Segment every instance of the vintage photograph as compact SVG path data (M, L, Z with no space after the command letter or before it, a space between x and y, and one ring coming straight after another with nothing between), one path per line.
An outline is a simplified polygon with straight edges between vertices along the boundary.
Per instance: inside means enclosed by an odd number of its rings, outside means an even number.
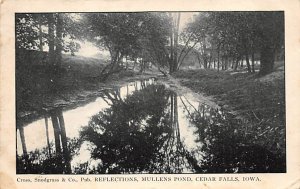
M199 173L286 173L286 117L285 84L285 27L284 11L242 11L154 12L15 12L15 39L16 129L16 174L147 174L155 173L166 174Z

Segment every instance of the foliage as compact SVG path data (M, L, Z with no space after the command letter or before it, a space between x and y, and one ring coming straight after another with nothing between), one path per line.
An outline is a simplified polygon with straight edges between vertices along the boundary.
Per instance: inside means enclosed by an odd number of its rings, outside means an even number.
M17 156L17 173L20 174L61 174L66 172L66 166L71 162L65 162L65 161L62 154L49 154L49 149L46 147L39 150L37 150L30 152L27 155ZM70 153L70 157L72 157L78 153L79 145L81 144L79 140L75 138L71 139L68 139L68 149ZM54 142L50 143L50 151L53 152L55 151L55 147Z
M75 56L75 52L78 52L79 51L81 47L80 43L77 42L73 40L71 40L68 44L64 46L64 51L66 52L70 52L72 56Z
M169 42L170 29L171 25L170 24L170 19L168 15L163 13L149 13L144 15L144 20L145 20L142 25L143 35L139 41L139 42L141 49L140 56L145 59L148 60L157 65L158 69L160 66L165 67L169 66L169 50L167 46Z
M86 23L87 33L88 37L99 47L109 50L111 57L111 63L113 66L121 61L122 57L127 56L131 57L132 59L141 58L147 61L164 65L166 65L166 56L167 54L166 49L168 30L168 19L165 14L161 13L91 13L83 15L84 19L82 21Z
M57 46L61 43L63 47L65 47L64 51L68 51L75 52L79 50L80 46L78 42L74 41L75 37L80 37L79 33L83 33L82 26L79 22L75 22L74 14L62 13L28 13L24 14L18 13L16 16L16 39L17 47L30 50L37 50L44 51L43 46L48 45L49 47L49 41L55 41L55 45ZM53 16L53 31L58 29L59 17L62 19L61 26L61 37L60 37L57 30L55 37L54 35L49 33L49 16ZM69 38L73 39L69 42Z
M181 82L186 86L197 92L203 92L208 95L213 97L224 107L230 105L230 110L243 117L247 120L242 126L245 132L252 136L255 143L264 146L272 152L283 157L285 156L285 105L284 80L281 79L275 80L273 84L269 82L265 83L261 83L257 78L252 75L246 74L239 74L231 75L227 72L222 73L220 72L206 70L198 71L180 71L174 75L176 77L189 79L189 82Z
M199 14L192 23L190 23L186 31L191 37L191 39L200 43L200 50L203 50L202 56L207 56L209 52L205 52L207 46L210 48L211 52L216 51L221 52L221 56L234 57L240 59L240 57L245 55L249 72L251 72L248 55L251 53L255 53L259 52L261 55L261 73L264 74L268 73L273 70L274 58L272 59L275 55L274 51L282 49L283 43L284 28L283 19L283 12L205 12ZM267 49L272 49L270 52L263 51ZM264 65L270 65L266 69ZM218 62L219 60L219 54L218 56Z
M84 20L86 23L89 36L95 43L99 47L103 47L109 50L112 59L112 63L119 61L121 57L128 53L131 49L136 47L137 39L139 31L139 22L138 18L136 14L120 13L91 13L84 15L85 19Z
M100 112L91 118L88 126L84 128L81 134L84 140L92 142L96 147L92 152L92 158L97 159L101 159L102 163L100 163L94 173L103 173L142 172L147 171L154 172L159 166L152 162L155 162L162 158L159 154L160 148L165 140L166 135L170 132L170 128L165 125L165 117L164 108L167 102L166 93L163 86L148 86L139 92L135 92L134 94L123 101L112 97L117 95L109 94L106 95L109 101L113 103L111 107L102 112Z
M35 49L37 49L37 43L36 41L38 38L39 33L38 30L37 26L37 22L32 15L33 14L16 14L16 43L18 48Z

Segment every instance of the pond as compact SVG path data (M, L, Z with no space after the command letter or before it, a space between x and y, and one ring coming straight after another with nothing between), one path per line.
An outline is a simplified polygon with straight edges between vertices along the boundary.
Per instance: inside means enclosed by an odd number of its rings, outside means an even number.
M42 118L17 128L17 173L70 174L106 174L129 173L226 173L249 172L285 172L284 161L263 147L251 142L239 128L242 122L231 114L220 109L213 108L187 94L179 94L154 79L145 80L132 82L120 87L103 90L95 100L85 105L71 109L57 108L44 112Z

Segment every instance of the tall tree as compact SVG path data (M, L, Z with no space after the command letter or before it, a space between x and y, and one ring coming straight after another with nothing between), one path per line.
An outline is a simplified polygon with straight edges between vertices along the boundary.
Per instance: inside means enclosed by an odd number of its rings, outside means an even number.
M62 39L63 33L63 20L61 12L60 14L59 12L56 16L57 21L56 24L56 47L55 52L56 56L55 63L56 65L60 65L62 60L63 41L63 37Z
M178 46L179 32L179 28L181 13L170 13L171 20L171 24L170 41L170 51L169 68L169 72L171 73L175 72L178 68Z
M273 68L276 49L280 49L283 45L284 24L283 19L283 12L211 12L200 14L193 24L189 27L201 27L202 25L203 30L196 30L196 33L205 33L205 39L209 39L209 44L215 44L219 52L225 52L238 57L245 55L248 71L254 70L250 66L249 56L251 53L260 52L261 58L261 63L260 74L264 75L271 72ZM214 43L213 41L219 41L218 43Z
M54 29L55 25L54 15L53 13L49 13L48 15L47 13L48 27L48 39L49 53L48 55L49 59L49 63L52 65L56 64L55 63L55 33L54 34L55 28Z
M275 54L276 50L279 50L284 44L284 16L283 12L262 12L259 16L259 27L257 32L260 37L261 41L261 48L260 52L261 58L261 63L260 74L263 75L270 73L273 70L275 58Z
M85 20L87 24L88 33L90 38L94 41L98 47L107 49L110 53L111 61L108 70L103 70L109 73L113 71L118 68L121 61L124 55L127 54L130 49L134 46L136 46L140 26L139 24L139 20L136 14L132 13L133 14L125 13L90 13L85 15Z
M122 58L126 56L130 56L136 58L150 58L161 65L164 65L169 62L169 53L166 47L166 36L168 33L169 18L165 14L155 13L91 13L84 15L88 37L101 49L105 48L109 51L111 59L110 63L106 68L102 70L102 75L107 75L119 69Z

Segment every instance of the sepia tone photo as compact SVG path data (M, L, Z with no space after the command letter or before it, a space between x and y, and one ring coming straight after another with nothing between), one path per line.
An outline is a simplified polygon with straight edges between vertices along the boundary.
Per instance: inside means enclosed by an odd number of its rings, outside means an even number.
M286 117L285 84L285 11L230 11L170 12L135 12L15 12L15 31L16 151L16 174L150 174L154 173L167 174L198 173L286 173Z

